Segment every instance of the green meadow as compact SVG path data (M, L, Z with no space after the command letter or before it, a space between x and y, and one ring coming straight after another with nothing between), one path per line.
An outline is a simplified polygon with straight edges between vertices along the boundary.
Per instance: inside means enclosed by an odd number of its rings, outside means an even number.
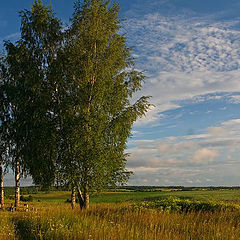
M173 191L170 189L164 189L161 191L130 191L108 192L92 195L89 210L80 210L79 208L72 210L70 204L65 200L70 199L70 192L66 191L55 191L31 193L32 198L31 202L21 202L21 206L28 203L29 207L29 212L24 212L22 208L17 212L11 212L7 209L13 201L10 194L10 199L6 199L6 209L0 212L0 239L6 240L11 239L24 240L39 239L54 239L58 240L73 239L78 239L82 240L93 239L105 240L112 239L119 240L146 239L165 240L202 239L221 240L240 239L240 190L233 189L213 190L206 189L187 191ZM29 194L24 194L25 199L29 197ZM22 193L28 193L23 190Z
M195 200L208 201L221 201L236 202L240 202L240 190L225 189L223 190L205 190L183 191L172 191L167 189L167 190L152 192L148 191L144 192L138 192L132 191L126 192L122 191L116 192L106 192L98 194L93 194L90 199L90 203L119 203L135 201L151 200L155 200L167 198L173 196L183 199ZM53 202L64 202L71 197L71 192L67 191L52 191L50 192L41 192L34 194L32 194L34 202L36 201ZM25 194L24 196L29 196L29 194Z

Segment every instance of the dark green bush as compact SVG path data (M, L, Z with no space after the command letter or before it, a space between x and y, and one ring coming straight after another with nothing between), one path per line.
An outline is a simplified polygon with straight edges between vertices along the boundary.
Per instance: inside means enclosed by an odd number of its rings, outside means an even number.
M26 202L32 202L33 201L33 197L31 195L27 196L25 196L21 195L20 198L21 201Z
M171 212L175 211L180 212L184 212L195 211L193 212L202 211L208 211L212 212L224 210L229 210L233 211L236 210L240 210L240 206L235 204L229 204L221 202L207 201L209 202L199 201L184 200L174 197L169 197L169 198L161 200L150 201L146 201L140 202L133 204L133 208L141 210L142 209L158 209L162 211L167 211Z

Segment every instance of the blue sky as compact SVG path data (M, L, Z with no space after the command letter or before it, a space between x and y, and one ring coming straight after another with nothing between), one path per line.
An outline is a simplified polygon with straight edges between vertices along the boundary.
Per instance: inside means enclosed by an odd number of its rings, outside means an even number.
M140 0L119 0L122 6L121 17L126 18L122 32L127 33L128 45L134 47L133 54L136 59L136 68L145 72L146 78L142 91L136 97L143 95L152 95L151 101L156 106L150 110L146 117L136 122L133 129L133 137L129 139L127 151L131 153L127 165L134 173L129 182L130 185L174 185L197 186L228 186L239 185L240 179L240 161L239 157L240 131L240 113L239 109L240 99L240 4L239 0ZM18 14L19 9L29 8L32 1L26 0L19 1L13 0L1 2L0 17L0 45L2 49L2 40L8 40L15 41L19 35L20 20ZM66 23L71 15L73 8L73 0L51 0L53 7L58 16ZM11 176L6 175L6 183L12 183Z

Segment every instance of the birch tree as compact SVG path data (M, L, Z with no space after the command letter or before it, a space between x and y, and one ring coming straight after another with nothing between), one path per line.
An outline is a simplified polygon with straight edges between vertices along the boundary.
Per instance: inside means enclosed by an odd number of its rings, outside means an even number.
M126 170L126 154L127 140L131 135L131 130L134 122L146 113L150 105L148 101L149 97L145 96L133 101L134 93L140 90L145 76L134 69L134 61L131 55L131 50L127 45L125 36L121 32L122 23L118 16L120 8L117 3L104 0L85 0L76 2L74 11L69 27L63 29L61 22L55 15L50 6L44 6L40 0L35 1L30 11L26 10L21 12L21 39L16 43L5 42L6 52L6 59L9 82L7 94L11 108L11 132L15 171L17 177L19 162L23 171L30 174L36 184L51 184L57 176L70 184L72 189L72 207L74 208L75 192L77 194L81 208L89 208L89 194L107 187L125 183L129 179L130 172Z
M4 208L4 192L3 175L4 171L3 167L4 163L4 158L6 154L7 148L7 138L6 129L7 131L6 125L7 109L5 92L4 88L5 84L4 73L4 67L3 58L0 58L0 209L3 208Z
M57 118L55 114L55 104L57 96L57 85L55 73L55 61L61 40L61 23L55 16L50 6L43 6L42 1L35 1L30 11L26 10L20 12L21 18L21 39L15 43L5 42L6 56L7 73L9 81L6 89L11 113L9 126L11 139L11 150L12 164L15 170L15 180L16 184L15 199L15 206L17 209L19 205L20 189L20 173L30 174L36 184L52 183L54 179L56 152L56 124Z
M0 208L4 208L5 207L4 200L4 190L3 175L7 172L8 168L11 164L10 147L11 138L9 130L9 125L11 117L10 116L10 105L8 99L7 93L7 89L9 81L8 75L5 58L2 54L0 57Z
M142 97L131 104L133 95L136 91L140 90L144 77L142 73L134 70L134 62L131 56L131 49L127 46L125 36L120 34L121 26L121 22L118 15L120 8L117 3L110 4L110 1L98 0L84 0L76 3L70 29L69 28L64 51L66 62L66 84L64 84L67 90L65 94L63 102L67 102L63 114L63 136L66 136L62 142L61 152L63 155L61 165L66 174L71 177L71 181L77 186L77 190L80 206L82 208L88 208L89 204L89 193L101 189L106 186L120 184L127 181L130 173L125 169L126 159L125 149L127 140L130 136L133 123L140 117L145 114L149 107L148 97Z

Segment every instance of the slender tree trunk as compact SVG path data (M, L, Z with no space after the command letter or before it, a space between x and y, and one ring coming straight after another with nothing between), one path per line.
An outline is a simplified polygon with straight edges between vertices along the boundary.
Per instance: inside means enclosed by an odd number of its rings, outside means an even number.
M75 209L76 203L76 188L74 185L72 188L71 201L72 210L73 209Z
M86 184L82 192L79 185L78 186L78 197L81 210L82 209L89 209L89 193L88 189L87 184ZM93 90L96 79L96 67L95 65L94 73L92 77L91 76L90 85L90 89L88 101L87 108L87 113L89 117L90 115L91 105L93 94ZM93 47L94 53L94 57L96 56L97 52L97 43L95 42ZM91 128L87 122L86 128L90 133ZM95 64L96 66L96 61Z
M89 194L90 193L86 192L84 194L84 209L89 209Z
M0 158L0 209L4 209L4 193L3 178L3 170L2 161Z
M15 210L18 210L19 206L20 198L20 164L18 160L16 161L15 172Z
M84 197L83 195L84 199L84 209L89 209L89 195L88 186L85 186L84 191Z
M89 116L90 116L91 102L92 102L93 94L94 85L96 80L96 73L97 67L97 63L95 60L95 66L93 76L91 77L90 86L90 91L88 103L87 110ZM86 184L83 191L82 200L82 204L79 199L80 207L82 209L89 209L89 190L87 184ZM95 42L93 48L94 53L94 57L96 58L97 52L97 42ZM87 122L87 129L90 133L91 130L91 127ZM88 169L85 170L88 171Z
M89 209L89 194L88 189L86 186L83 192L81 190L79 186L78 187L78 194L79 204L81 209Z
M79 203L81 209L83 209L84 205L84 200L81 189L80 190L80 186L78 186L77 191Z

